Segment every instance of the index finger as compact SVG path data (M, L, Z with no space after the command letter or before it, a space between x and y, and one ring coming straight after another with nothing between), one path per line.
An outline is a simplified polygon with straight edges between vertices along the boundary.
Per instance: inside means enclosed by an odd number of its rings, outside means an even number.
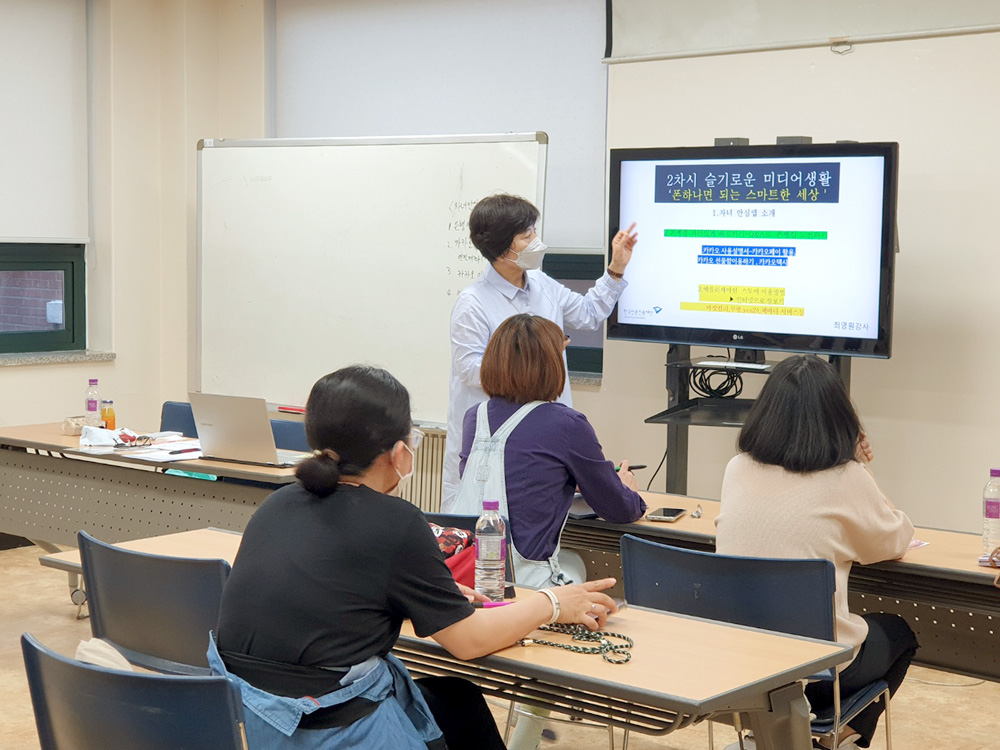
M614 586L617 582L615 578L609 577L610 578L599 579L584 582L580 585L589 592L597 592L605 590Z
M632 234L637 222L633 221L632 223L626 231L627 234Z

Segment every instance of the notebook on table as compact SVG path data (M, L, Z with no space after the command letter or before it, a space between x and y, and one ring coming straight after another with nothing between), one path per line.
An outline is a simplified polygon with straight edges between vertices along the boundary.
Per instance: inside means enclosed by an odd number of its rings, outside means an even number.
M283 467L292 466L307 457L308 453L298 451L278 450L275 444L265 399L191 392L189 397L201 447L202 458L257 465Z

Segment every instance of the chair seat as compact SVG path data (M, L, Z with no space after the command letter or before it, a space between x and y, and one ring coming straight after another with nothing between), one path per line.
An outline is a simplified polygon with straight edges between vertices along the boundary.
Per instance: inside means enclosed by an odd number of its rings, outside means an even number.
M849 695L841 695L841 725L846 724L878 697L882 693L888 691L889 687L886 681L878 680ZM814 735L830 734L833 730L833 707L831 706L823 711L817 712L817 718L811 724L811 730Z

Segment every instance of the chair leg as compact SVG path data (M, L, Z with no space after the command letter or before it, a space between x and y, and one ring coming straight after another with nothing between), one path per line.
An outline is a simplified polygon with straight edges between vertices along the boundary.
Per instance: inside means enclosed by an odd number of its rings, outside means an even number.
M515 701L511 700L509 705L507 719L503 736L504 744L507 746L513 723L515 705Z
M733 714L733 725L736 731L740 750L745 750L743 730L741 718L740 714L737 712ZM712 750L714 750L713 746Z
M614 735L613 728L610 724L607 725L609 744L609 750L615 750Z
M890 711L890 696L887 690L883 695L883 699L885 702L884 717L885 721L886 741L886 746L887 750L892 750L891 718Z
M629 734L629 729L625 728L624 731L622 745L622 750L628 750Z
M708 725L708 742L709 750L714 750L714 736L713 723L710 719L707 723Z

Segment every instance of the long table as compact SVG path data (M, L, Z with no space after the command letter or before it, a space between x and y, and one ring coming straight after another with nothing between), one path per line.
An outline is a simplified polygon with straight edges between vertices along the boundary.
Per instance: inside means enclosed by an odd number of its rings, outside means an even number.
M743 712L760 748L799 750L811 748L806 706L800 679L850 659L853 650L847 646L630 607L611 617L605 629L633 638L632 659L626 664L609 664L596 655L574 653L547 646L513 646L472 661L457 660L432 639L418 638L407 624L394 650L415 676L462 676L480 685L484 693L647 734L662 735L706 719L727 717L734 712ZM121 544L137 551L193 557L214 557L234 561L240 535L215 529L202 529ZM42 563L63 570L80 570L77 550L43 556ZM567 642L569 637L538 631L532 637Z
M0 531L27 537L52 551L53 543L75 545L75 532L84 527L103 540L114 542L210 526L241 532L258 504L276 487L294 480L292 470L198 460L155 467L146 462L117 455L97 458L78 451L78 438L63 436L57 424L0 428ZM882 611L899 613L907 619L921 644L916 660L920 664L1000 681L1000 632L1000 591L993 586L996 571L976 565L981 545L978 535L922 528L915 533L929 545L908 552L902 560L854 567L849 581L852 612ZM582 552L592 574L620 577L619 540L623 533L697 549L714 550L718 501L658 493L643 493L649 507L670 506L689 508L689 513L674 523L643 521L621 525L599 520L569 520L563 535L563 545ZM220 478L212 482L162 473L168 468L211 473ZM690 515L698 503L704 511L699 519Z
M1000 590L993 585L999 570L978 566L981 543L980 535L918 527L915 537L929 544L909 551L900 560L853 566L849 582L849 599L852 612L890 612L902 615L915 631L921 647L914 661L923 665L1000 681ZM650 510L662 506L687 508L690 512L672 524L645 520L629 524L614 524L600 519L568 520L561 543L583 554L590 570L620 578L619 540L624 533L681 547L711 551L715 550L715 521L720 507L719 501L658 493L642 493ZM690 513L700 504L702 517L693 519Z
M293 469L264 467L201 459L157 464L115 453L97 454L79 449L79 437L62 435L60 423L0 428L0 531L28 538L47 550L55 549L54 544L75 545L77 531L84 528L102 540L113 542L209 526L242 531L257 505L278 486L294 481ZM216 476L216 481L168 474L168 469Z

